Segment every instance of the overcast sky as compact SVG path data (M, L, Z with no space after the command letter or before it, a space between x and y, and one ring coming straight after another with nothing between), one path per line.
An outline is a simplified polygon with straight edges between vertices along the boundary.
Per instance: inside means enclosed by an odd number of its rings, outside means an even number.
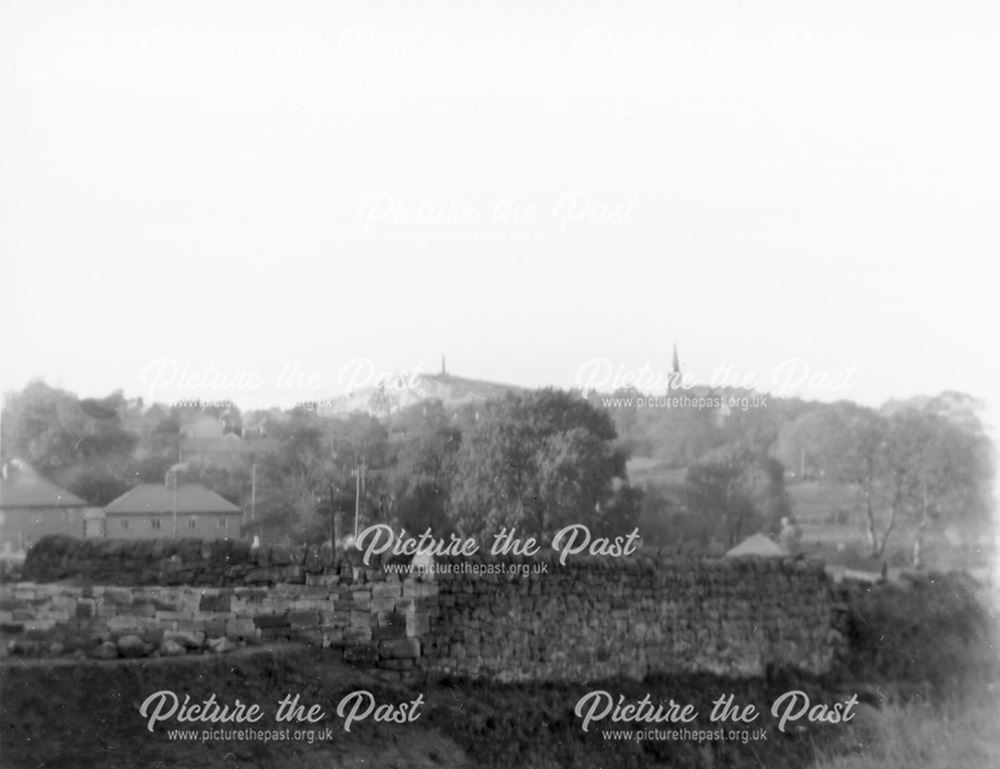
M956 388L989 399L998 367L995 350L998 172L998 13L993 2L838 2L808 9L802 3L432 2L31 2L0 4L0 253L2 257L3 391L38 377L85 395L149 395L154 376L202 376L185 394L219 397L220 376L257 375L259 397L332 395L365 371L437 370L444 352L451 373L516 384L574 386L594 359L620 372L667 372L675 339L684 369L706 382L721 365L771 391L782 388L822 400L846 397L866 403ZM314 380L281 389L277 378L288 363Z

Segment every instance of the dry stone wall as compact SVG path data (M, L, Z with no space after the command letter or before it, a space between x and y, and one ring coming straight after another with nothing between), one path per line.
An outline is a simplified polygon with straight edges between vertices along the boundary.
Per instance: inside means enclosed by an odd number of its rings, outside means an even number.
M147 540L83 540L62 536L42 538L28 553L23 568L24 580L43 583L69 579L99 585L141 586L145 585L238 586L260 586L284 583L304 583L306 574L351 573L350 567L358 563L358 559L345 557L328 547L305 547L264 546L254 549L248 542L233 540L206 541L192 538Z
M652 672L704 671L737 676L761 675L769 666L819 672L829 669L842 643L837 628L839 608L821 564L795 559L733 559L673 560L645 550L624 558L583 557L560 564L554 555L502 561L439 559L433 575L408 575L395 564L364 567L356 558L321 548L251 550L241 542L86 542L57 538L30 551L24 571L34 582L0 586L0 637L7 653L92 655L107 657L224 652L240 645L297 641L340 650L347 661L375 670L386 680L438 673L498 680L590 680L618 675L640 678Z
M653 672L704 671L737 676L760 675L771 665L820 673L830 667L840 639L834 628L838 608L831 598L829 582L820 564L790 559L755 559L669 560L643 554L626 560L594 558L569 562L562 567L552 558L545 572L516 577L506 574L441 576L421 659L426 668L448 673L508 680L548 679L581 680L620 675L639 678Z
M436 592L436 586L413 581L381 581L341 584L338 577L310 579L311 584L279 584L268 587L231 587L151 586L131 587L25 583L0 585L0 638L4 639L3 653L33 656L72 655L104 658L162 656L231 651L239 646L294 641L343 650L346 659L383 672L386 679L398 679L416 667L420 652L419 631L426 628L417 611L420 597Z

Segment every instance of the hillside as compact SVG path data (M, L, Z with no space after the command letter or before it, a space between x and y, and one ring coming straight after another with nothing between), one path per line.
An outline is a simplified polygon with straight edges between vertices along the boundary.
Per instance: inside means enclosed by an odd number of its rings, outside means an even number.
M404 387L368 387L347 395L331 399L322 405L325 413L342 414L353 412L363 412L376 416L386 415L428 400L441 400L446 407L452 407L502 396L509 392L520 392L525 388L454 375L444 371L437 374L419 374Z

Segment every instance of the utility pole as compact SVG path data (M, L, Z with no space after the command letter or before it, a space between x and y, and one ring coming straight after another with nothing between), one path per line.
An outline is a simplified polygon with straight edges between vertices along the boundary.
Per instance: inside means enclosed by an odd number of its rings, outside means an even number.
M336 548L337 544L337 530L336 525L337 515L337 511L333 504L333 485L331 482L330 487L330 547Z
M176 471L172 469L169 473L172 487L173 509L172 524L173 533L172 535L173 539L177 539L177 475Z
M356 503L355 508L354 537L356 541L359 533L360 502L360 498L363 481L366 475L366 460L363 455L361 461L351 473L356 479Z
M250 521L255 522L255 509L256 487L256 458L255 454L252 463L251 486L251 500Z
M179 462L169 468L166 475L168 482L172 487L173 507L173 538L176 539L178 534L177 527L178 505L177 501L178 487L178 473L188 469L188 462Z

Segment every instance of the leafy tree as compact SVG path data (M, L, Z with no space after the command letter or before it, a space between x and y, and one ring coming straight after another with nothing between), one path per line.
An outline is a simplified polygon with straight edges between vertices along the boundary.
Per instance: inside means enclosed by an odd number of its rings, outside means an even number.
M17 457L27 462L46 475L74 464L82 458L82 440L87 437L87 424L89 420L75 396L65 391L53 388L40 381L32 381L20 393L7 393L3 411L3 459L7 460Z
M790 514L790 507L784 485L783 468L779 462L763 454L756 454L747 447L739 444L729 444L708 454L688 470L685 483L685 499L689 514L702 522L705 529L712 532L712 538L723 541L727 547L733 547L741 538L761 529L776 531L781 518Z
M353 532L353 515L359 490L359 524L361 528L372 523L390 521L394 513L394 502L390 488L389 475L392 459L388 438L388 431L383 423L373 416L359 412L350 414L345 418L332 419L324 422L324 429L329 431L332 450L332 461L333 481L337 489L341 490L342 498L347 501L346 510L350 512ZM361 482L354 474L360 466L362 474Z
M883 559L890 544L901 530L913 531L912 559L919 566L924 535L935 523L944 519L971 521L987 519L991 476L990 444L976 424L952 422L941 415L911 407L886 414L851 403L844 402L812 409L782 429L774 453L785 461L797 462L804 458L806 465L830 479L852 487L862 517L870 556Z
M835 450L834 444L847 428L847 422L858 412L855 404L841 403L827 405L815 405L781 426L771 451L772 455L800 479L806 477L825 476L830 469L830 462Z
M455 455L461 443L461 432L448 416L440 400L436 400L407 409L399 415L393 426L396 446L395 459L390 475L390 485L396 519L408 531L421 532L428 528L443 535L453 528L448 511L455 470Z
M713 410L692 406L647 409L651 423L648 429L650 439L654 446L654 456L665 460L675 467L688 467L699 461L706 453L722 445L725 440ZM670 395L681 397L701 397L690 390Z
M328 485L334 473L329 444L321 426L313 414L305 410L293 410L285 420L273 425L274 436L281 441L278 450L263 457L258 464L258 507L261 512L261 525L271 536L280 535L287 539L301 539L314 523L320 508L321 493Z
M40 381L32 381L20 393L8 393L3 408L2 433L3 459L21 458L40 472L92 504L106 504L127 489L133 453L138 437L124 428L121 417L126 404L120 391L105 398L80 400L72 393L51 387Z
M991 469L989 445L984 436L969 432L937 415L908 410L890 417L890 447L897 461L892 470L897 473L900 490L900 505L913 527L912 562L914 567L922 566L922 545L927 532L937 521L946 520L988 518Z
M515 527L522 533L541 537L570 522L583 523L602 531L624 531L635 525L639 509L638 496L626 488L626 477L624 452L616 446L616 432L610 417L577 395L551 389L493 399L481 405L464 434L457 456L451 511L458 528L465 534L489 536L503 527Z
M861 407L852 407L839 429L831 435L823 453L822 464L833 479L849 484L857 490L856 494L863 517L870 555L880 559L884 554L897 523L905 489L905 453L900 451L898 441L890 446L890 432L888 420L876 411Z

